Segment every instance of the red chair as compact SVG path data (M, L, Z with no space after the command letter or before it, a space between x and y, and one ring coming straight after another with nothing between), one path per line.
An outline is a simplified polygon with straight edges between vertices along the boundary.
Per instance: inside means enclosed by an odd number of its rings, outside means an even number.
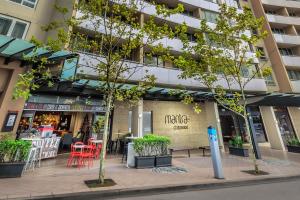
M89 138L88 141L88 145L92 147L93 154L94 156L96 152L96 148L97 148L95 143L94 143L91 141L95 139L93 138Z
M72 143L71 146L71 152L68 159L67 163L67 167L71 167L73 162L74 162L74 164L77 159L77 164L79 169L81 164L81 159L82 153L81 149L80 149L75 146L81 145L85 145L81 142L77 142L73 145Z
M81 165L84 166L86 162L88 163L88 167L94 166L93 165L93 159L94 155L93 151L94 147L91 145L86 145L83 149L83 151L81 155L81 163L82 161Z
M98 144L95 150L94 157L96 159L98 159L100 155L102 147L102 144Z

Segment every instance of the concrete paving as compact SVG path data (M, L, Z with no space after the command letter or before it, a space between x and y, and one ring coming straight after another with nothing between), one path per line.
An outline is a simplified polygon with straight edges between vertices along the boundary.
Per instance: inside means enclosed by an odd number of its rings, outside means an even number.
M21 198L21 199L40 196L67 194L82 192L130 190L135 189L142 189L157 187L166 187L184 185L215 183L221 183L231 181L254 180L275 177L295 176L300 174L300 155L280 152L280 151L268 150L264 150L265 157L258 162L261 169L270 173L270 175L262 176L254 176L241 171L252 169L252 161L248 158L243 158L224 154L222 157L225 179L221 180L214 179L211 158L202 156L200 151L193 152L190 159L185 153L175 154L173 161L174 166L185 169L187 173L180 173L175 171L171 173L163 173L156 170L148 169L132 169L126 168L125 164L121 162L121 156L107 156L106 169L106 177L114 179L117 184L113 187L90 189L84 184L84 180L96 179L98 175L99 160L94 160L94 167L78 169L66 167L66 160L68 155L62 155L55 159L51 159L42 161L42 167L25 173L21 178L5 179L0 179L0 199L15 198Z

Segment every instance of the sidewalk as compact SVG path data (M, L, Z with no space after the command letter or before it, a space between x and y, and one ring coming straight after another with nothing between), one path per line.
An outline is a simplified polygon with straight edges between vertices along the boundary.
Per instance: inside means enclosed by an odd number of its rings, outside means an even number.
M199 184L222 183L237 181L250 181L276 177L300 176L300 155L296 154L284 153L272 150L267 152L263 159L258 161L261 170L271 173L269 175L255 176L242 172L244 170L253 169L251 160L248 158L242 158L225 154L222 159L224 171L225 179L221 180L214 179L212 165L210 157L202 157L200 152L196 152L192 153L191 158L186 157L186 154L175 154L173 161L173 165L179 168L167 171L148 169L132 169L126 168L124 163L121 163L121 157L117 156L109 156L106 163L106 178L111 178L118 184L112 187L90 189L84 184L84 180L96 179L98 175L98 160L94 161L94 165L91 169L85 168L81 169L73 168L67 168L66 163L67 155L60 156L56 159L47 160L42 162L42 167L30 172L26 172L21 178L5 179L0 179L0 199L17 198L24 199L32 197L54 195L66 194L82 192L101 191L134 190L149 188L169 187L174 186Z

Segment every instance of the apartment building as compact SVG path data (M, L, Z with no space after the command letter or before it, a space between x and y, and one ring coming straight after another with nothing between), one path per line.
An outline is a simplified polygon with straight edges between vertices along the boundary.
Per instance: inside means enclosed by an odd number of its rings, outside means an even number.
M190 79L177 79L181 72L174 64L168 61L163 61L159 56L154 55L150 58L146 56L147 49L139 49L132 58L125 61L131 65L137 65L143 69L131 78L132 82L140 80L146 70L157 78L156 83L157 88L149 92L150 94L141 99L137 107L132 108L128 108L120 102L114 109L112 132L113 137L118 137L118 133L122 133L131 132L138 135L141 135L152 132L157 134L170 136L173 145L179 147L196 147L208 145L207 133L207 127L211 125L219 129L220 136L220 141L223 146L223 140L226 144L234 133L243 134L243 125L238 117L226 110L219 108L217 104L212 101L207 101L204 97L200 97L202 111L199 115L195 113L191 105L184 105L179 100L175 101L161 94L168 94L168 89L181 85L200 92L207 91L207 89L197 81ZM179 0L177 1L157 1L165 3L167 7L172 8L176 7L178 3L183 4L185 9L183 13L172 15L161 23L169 23L170 25L186 23L188 25L189 33L188 35L191 42L195 40L194 34L202 19L206 19L210 25L214 24L218 15L220 3L226 3L231 6L239 8L242 6L239 1L231 1ZM92 78L97 72L90 67L86 61L93 60L93 49L82 49L78 65L75 74L81 76L87 76ZM259 142L268 143L267 131L273 132L268 127L264 128L260 110L259 108L253 106L251 108L257 131L256 132ZM266 93L268 89L264 79L256 78L247 87L248 93ZM162 41L163 45L171 47L171 53L177 55L181 53L182 44L179 39L166 39ZM145 1L144 8L139 14L139 19L141 24L149 18L155 8L150 1ZM84 23L74 30L88 34L90 28L88 23ZM175 123L170 123L170 118L176 119L175 121L181 121L185 124ZM262 113L268 113L269 109L265 109ZM81 17L80 11L75 16ZM255 60L255 64L259 64L259 60ZM159 18L156 23L159 23ZM271 119L270 122L275 119Z
M0 80L0 132L11 132L16 133L24 106L25 100L23 99L12 100L12 96L15 84L16 84L19 74L23 73L31 66L22 62L22 55L27 53L35 46L32 44L23 40L30 40L33 36L41 41L46 41L47 37L52 36L53 33L47 33L42 30L41 27L60 17L60 13L54 9L54 3L58 3L62 6L69 7L71 11L73 7L72 1L39 0L1 0L0 3ZM45 51L44 54L52 55L52 53Z
M197 147L208 145L207 128L210 124L218 129L220 142L222 146L236 133L243 134L243 124L238 117L226 110L219 108L217 104L204 98L207 89L197 81L190 79L185 80L177 78L181 71L173 63L162 60L159 56L145 57L146 50L140 49L127 62L132 65L137 65L143 69L130 82L138 81L147 70L157 77L156 85L133 109L120 102L115 106L111 121L111 128L112 138L116 138L122 133L130 132L141 135L151 132L157 134L170 136L173 146ZM67 74L62 72L61 76L83 76L90 77L91 81L85 82L84 87L64 82L53 89L43 88L33 94L26 103L21 121L22 126L27 127L31 124L36 125L52 122L57 125L56 129L61 129L63 123L66 130L74 133L82 127L83 121L90 124L98 118L103 116L104 107L102 107L101 96L93 89L95 72L84 60L91 60L92 49L82 49L79 53L79 60L65 64L65 68L68 68ZM74 13L72 9L74 0L62 1L56 0L4 0L0 2L0 34L29 40L33 36L44 41L52 34L41 31L40 27L61 16L52 8L56 2L69 9L71 15L80 16L80 12ZM258 142L276 149L285 150L285 137L282 137L282 129L289 123L285 120L284 127L280 127L280 122L284 123L281 116L288 116L285 112L296 114L289 118L290 126L294 127L292 131L283 133L300 135L300 123L298 132L297 126L298 108L289 107L285 109L262 105L250 107L254 126L253 127ZM218 15L220 2L239 8L244 5L249 5L248 1L222 0L160 0L170 8L175 7L179 3L183 4L186 10L182 13L173 15L163 23L178 24L185 22L189 27L191 43L195 39L193 35L202 19L206 19L210 24L214 24ZM265 51L265 55L253 64L270 64L274 69L274 75L267 80L256 78L247 85L247 92L264 94L269 91L288 92L296 92L291 88L294 80L290 79L288 69L296 69L297 67L291 67L282 66L272 60L276 53L269 49L272 44L277 45L276 41L262 43L255 47ZM199 115L194 112L192 106L183 104L179 101L171 100L167 95L169 89L175 87L180 84L204 95L200 99L202 111ZM172 47L171 52L175 54L180 54L182 45L179 39L164 39L164 45ZM147 7L139 14L140 24L152 14L154 6L146 0ZM72 31L79 31L87 34L87 38L91 37L88 26L80 25ZM252 7L255 12L258 5L263 9L263 4L252 1ZM290 25L294 28L288 28L297 33L297 25ZM170 123L170 118L177 119L178 124ZM86 104L87 99L94 104L90 105ZM288 48L292 45L286 44L282 48ZM41 116L47 116L42 123ZM286 54L291 51L285 49ZM280 75L284 72L285 78ZM277 53L280 57L279 47ZM284 8L287 14L288 9ZM294 45L296 50L298 45ZM70 69L71 64L74 68ZM292 39L288 41L297 41Z
M299 65L300 65L299 42L299 21L300 1L294 0L251 0L252 9L256 17L264 17L265 19L264 29L269 33L260 48L265 52L266 60L271 64L273 71L273 80L275 80L278 88L274 87L269 91L277 91L285 93L297 94L300 92L299 88L300 84L299 77L300 70ZM293 136L294 135L299 137L299 126L298 122L300 118L299 109L296 104L289 107L283 105L279 106L273 106L273 109L276 116L276 121L281 131L281 135L289 134Z

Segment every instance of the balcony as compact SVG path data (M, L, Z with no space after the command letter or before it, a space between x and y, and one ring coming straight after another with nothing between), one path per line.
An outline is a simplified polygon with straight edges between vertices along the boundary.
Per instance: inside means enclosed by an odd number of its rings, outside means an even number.
M266 14L268 21L272 23L286 24L291 25L300 25L300 17L296 17L284 16L278 15Z
M300 93L300 80L295 80L297 81L291 81L292 87L293 88L293 92L298 93Z
M300 45L300 36L296 35L289 35L277 34L273 34L274 37L276 42L280 44L285 44Z
M300 56L282 56L282 59L285 66L296 67L298 67L300 70Z
M180 2L191 5L197 7L207 10L210 10L215 12L219 12L219 5L216 3L211 2L204 0L179 0Z
M181 85L187 87L192 87L196 89L203 88L207 88L197 80L191 78L189 79L179 79L178 77L182 72L178 69L170 68L166 68L158 66L147 66L140 63L135 62L131 61L124 62L132 69L136 72L128 79L133 82L140 81L146 75L154 75L156 78L156 84L161 85L170 86L168 87ZM104 62L104 58L100 57L95 57L95 55L83 53L80 53L80 57L77 70L76 69L78 75L84 75L90 77L96 77L98 73L96 69L91 68L91 66L96 66L97 63L101 61ZM252 80L247 86L246 89L248 91L263 92L267 91L267 87L264 79L257 78ZM226 86L226 81L221 79L217 84L221 85ZM237 84L233 84L231 88L238 90L239 88ZM124 77L128 77L130 73L124 75Z
M266 5L270 5L282 7L295 8L300 8L300 1L286 0L262 0L262 3Z

